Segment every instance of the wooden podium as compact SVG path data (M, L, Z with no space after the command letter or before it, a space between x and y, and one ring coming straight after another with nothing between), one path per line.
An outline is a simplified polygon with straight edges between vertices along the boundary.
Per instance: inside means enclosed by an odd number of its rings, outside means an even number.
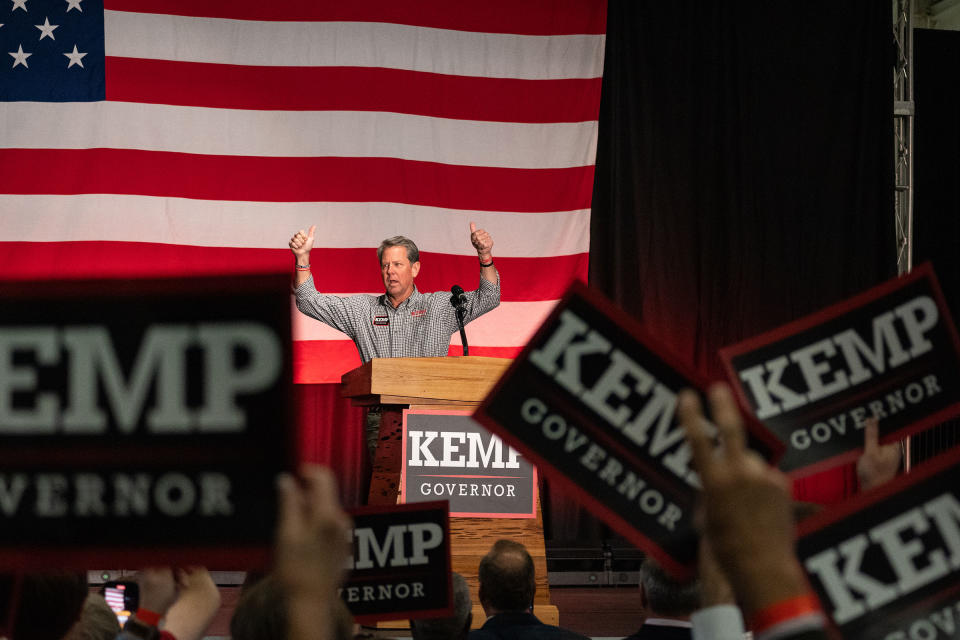
M342 376L341 393L356 405L370 407L381 405L380 435L372 471L368 505L396 504L399 498L402 457L402 413L404 409L467 410L477 407L511 363L509 359L467 356L459 357L374 359ZM541 510L538 498L536 519L450 518L453 570L464 576L470 586L474 612L473 618L474 628L481 626L485 618L479 603L477 570L480 561L497 539L508 538L523 543L533 558L536 570L535 615L547 624L559 625L558 609L550 603Z

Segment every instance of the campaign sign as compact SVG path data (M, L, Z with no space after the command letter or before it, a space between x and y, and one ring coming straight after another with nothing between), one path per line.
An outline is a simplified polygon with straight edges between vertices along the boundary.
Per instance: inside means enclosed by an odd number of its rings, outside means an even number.
M291 381L289 276L284 275L165 280L0 283L0 562L9 567L110 566L196 562L223 569L267 559L272 542L276 509L275 474L291 468L294 456L289 398Z
M877 416L881 443L896 440L960 414L960 342L930 265L922 265L906 276L888 282L847 301L720 352L730 378L742 402L788 448L779 467L796 477L856 458L863 445L863 429L866 418Z
M537 492L536 468L522 455L471 418L468 411L405 410L403 414L403 460L401 476L401 502L411 503L441 499L449 500L450 517L523 518L536 518Z
M699 489L699 479L691 467L691 451L675 415L677 395L684 388L705 389L705 382L658 346L640 327L599 295L576 282L473 416L522 452L526 457L572 491L586 506L675 575L690 576L696 559L696 536L692 524L694 502ZM748 427L763 433L758 425Z
M383 620L411 619L449 616L453 612L448 506L445 500L416 504L364 507L350 511L354 524L352 532L353 554L349 564L351 572L338 593L358 622L367 623Z
M827 614L846 640L880 640L951 639L960 638L960 451L955 449L878 489L858 496L835 509L823 512L801 523L797 554Z

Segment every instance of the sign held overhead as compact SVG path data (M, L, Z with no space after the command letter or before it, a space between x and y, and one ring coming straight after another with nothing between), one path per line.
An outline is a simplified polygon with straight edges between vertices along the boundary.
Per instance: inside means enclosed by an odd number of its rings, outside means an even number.
M0 283L0 548L0 561L22 568L110 563L198 562L223 568L267 560L272 543L276 505L274 477L293 466L289 277L281 275L169 280Z
M691 467L691 452L675 414L677 393L684 388L705 389L707 384L664 350L631 319L580 283L574 285L477 411L475 418L517 448L543 471L570 489L582 502L626 538L655 557L670 572L683 577L693 572L696 549L692 512L700 481ZM767 459L773 455L775 442L763 431L751 426L752 442Z
M452 613L451 557L449 531L448 506L445 500L413 504L358 508L350 511L354 524L352 531L353 554L348 567L351 571L339 594L359 623L367 623L383 620L410 619L428 617L443 617Z
M960 454L956 449L934 460L925 463L910 474L800 523L798 555L827 613L844 638L851 640L909 640L913 638L958 638L960 632Z
M731 381L740 399L787 448L780 465L783 470L799 477L855 458L862 446L864 421L872 415L878 417L881 443L898 439L960 414L960 342L930 266L922 265L906 276L888 282L847 301L720 352Z

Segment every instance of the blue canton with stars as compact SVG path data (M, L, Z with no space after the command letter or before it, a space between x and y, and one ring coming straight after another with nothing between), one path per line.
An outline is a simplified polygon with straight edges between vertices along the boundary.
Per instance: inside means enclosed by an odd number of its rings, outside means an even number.
M104 0L0 0L0 95L0 101L32 101L65 102L99 101L105 99Z

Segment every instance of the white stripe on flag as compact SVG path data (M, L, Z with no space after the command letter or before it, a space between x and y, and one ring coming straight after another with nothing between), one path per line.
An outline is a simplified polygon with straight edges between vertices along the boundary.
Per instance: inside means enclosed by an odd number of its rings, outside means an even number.
M457 255L475 255L475 250L466 242L465 231L471 221L490 232L495 240L496 257L544 258L585 253L589 251L589 211L538 213L514 213L469 211L381 202L274 202L214 201L182 198L104 194L60 195L12 195L0 195L0 241L47 242L70 241L126 241L216 247L283 249L295 230L317 224L319 231L318 246L375 248L385 236L405 235L414 239L421 251Z
M321 66L390 68L465 76L535 79L596 78L602 74L605 35L561 35L543 36L479 33L375 22L268 22L151 14L106 10L104 14L106 56L259 66Z
M525 123L481 122L382 112L340 111L258 111L114 102L70 103L15 102L4 105L4 134L0 141L1 148L60 149L115 148L213 155L279 157L384 157L467 166L526 168L563 168L593 165L596 151L597 123Z

